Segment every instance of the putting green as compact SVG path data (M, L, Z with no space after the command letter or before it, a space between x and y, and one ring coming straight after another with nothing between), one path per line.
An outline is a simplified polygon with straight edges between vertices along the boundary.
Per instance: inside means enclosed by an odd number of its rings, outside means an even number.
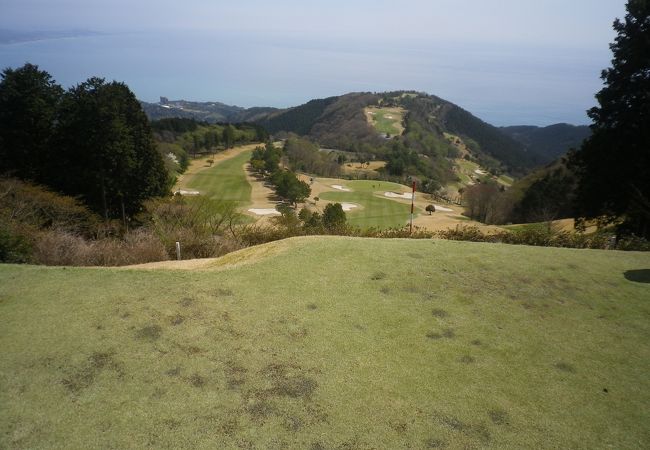
M375 227L379 228L402 227L408 223L410 216L410 205L385 197L384 192L408 192L408 188L403 185L383 181L369 180L362 180L352 181L339 180L332 183L341 184L350 189L350 192L341 191L333 192L325 192L320 195L320 199L342 203L354 203L362 206L346 213L349 224L363 228Z

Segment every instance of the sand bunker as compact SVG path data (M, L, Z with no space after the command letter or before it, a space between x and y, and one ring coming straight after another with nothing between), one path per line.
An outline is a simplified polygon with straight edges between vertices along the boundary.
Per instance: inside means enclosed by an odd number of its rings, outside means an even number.
M435 209L435 211L449 212L453 212L453 210L452 209L437 205L434 205Z
M347 192L351 192L351 189L348 188L340 185L334 184L336 185L331 185L332 188L343 191Z
M359 205L351 203L341 203L341 204L343 211L350 211L354 208L357 208Z
M479 169L475 169L477 170L474 170L474 174L475 173L479 175L484 175L487 173L484 171Z
M405 193L385 192L384 195L385 197L394 198L399 198L408 199L408 200L412 199L412 193L409 192Z
M176 195L178 195L193 196L200 195L200 192L196 190L181 189L176 191L173 193Z
M281 213L275 209L271 208L250 208L252 209L248 209L248 211L260 216L277 215L281 215Z

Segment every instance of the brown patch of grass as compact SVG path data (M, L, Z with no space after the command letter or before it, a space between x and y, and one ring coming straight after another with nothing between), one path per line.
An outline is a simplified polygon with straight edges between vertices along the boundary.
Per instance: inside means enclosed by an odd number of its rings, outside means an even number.
M391 421L390 425L393 430L399 434L404 434L407 432L408 428L407 424L403 422L393 423Z
M265 391L267 394L284 397L296 398L300 398L309 399L319 384L314 380L305 376L300 373L296 375L288 374L289 370L302 372L299 366L278 364L271 364L262 370L262 374L271 380L273 384L272 388Z
M303 426L303 422L300 418L291 416L290 417L286 417L283 422L283 427L287 430L294 433L299 431Z
M158 340L162 334L162 329L159 325L150 325L143 327L136 332L136 338L138 339L152 341Z
M370 278L372 280L381 280L386 278L387 276L387 274L381 271L377 271L379 272L375 272Z
M193 373L195 374L190 375L186 380L189 384L195 387L199 388L203 387L206 383L206 379L197 373Z
M488 411L488 416L493 423L497 425L505 425L509 424L509 415L505 410L501 409L495 409Z
M275 413L276 409L265 400L256 400L246 405L245 410L251 417L254 421L259 422L263 422L270 415Z
M239 419L235 416L230 416L220 423L217 428L220 433L227 436L233 436L240 428Z
M470 364L475 362L475 358L472 357L468 355L464 355L458 360L461 362L466 364Z
M380 292L385 295L386 295L390 294L391 290L387 287L385 286L380 288Z
M60 381L71 393L76 393L92 385L99 373L105 370L112 370L116 373L118 378L122 378L124 374L123 370L119 364L113 359L113 355L109 353L95 352L88 357L85 365L75 370L68 376Z
M231 289L227 289L219 288L213 293L215 297L229 297L234 295L233 291Z
M317 305L313 303L311 303L307 305L307 309L311 310L315 310L317 309Z
M309 398L317 387L317 382L312 379L299 375L297 376L285 377L275 380L275 385L271 390L272 393L278 396L284 396L294 398Z
M246 382L247 369L232 362L226 364L227 365L225 370L227 385L229 389L233 390L238 388Z
M451 339L455 338L455 333L453 329L449 328L450 329L446 329L443 333L443 337Z
M308 334L308 330L306 328L302 327L296 330L291 330L289 331L289 335L292 340L300 340L306 338Z
M489 432L484 424L472 424L464 422L453 416L436 413L434 413L434 419L446 427L458 432L460 432L466 435L480 440L485 443L489 441L491 437Z
M190 307L194 305L195 301L193 298L185 297L180 300L179 303L182 307Z
M477 339L475 339L471 341L471 344L477 346L481 346L482 344L481 340Z
M432 449L445 448L447 447L447 443L443 440L435 438L428 438L424 443L424 448L427 449Z
M571 373L575 373L576 371L574 367L570 364L565 362L560 361L555 364L554 367L559 370L563 372Z
M179 314L176 314L170 318L170 322L172 326L176 326L181 324L185 321L184 317Z
M432 314L434 317L441 318L445 318L449 316L449 315L445 310L438 308L436 308L432 310Z
M175 368L167 370L164 374L170 377L175 377L179 376L181 372L181 368L179 367L175 367Z
M430 339L434 339L435 340L440 339L443 337L442 334L435 332L428 332L427 334L426 332L426 337Z

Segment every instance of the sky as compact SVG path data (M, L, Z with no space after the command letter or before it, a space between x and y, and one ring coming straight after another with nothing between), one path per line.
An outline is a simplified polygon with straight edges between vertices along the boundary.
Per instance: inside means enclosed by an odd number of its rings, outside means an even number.
M341 37L393 35L408 38L429 39L465 40L495 43L512 42L550 45L568 43L578 46L605 46L612 38L611 24L614 18L623 16L625 1L621 0L402 0L335 0L321 1L299 0L245 0L231 1L209 0L34 0L0 0L0 26L4 28L45 29L87 28L106 31L148 29L215 30L259 31L317 35L323 37L334 35Z
M485 63L496 54L541 55L561 54L565 61L578 66L582 57L590 57L589 70L594 72L589 101L598 87L598 74L610 61L608 46L616 36L611 26L614 19L625 15L625 0L371 0L330 0L326 1L294 0L240 0L236 1L202 0L0 0L0 29L33 31L88 30L107 33L164 32L174 33L231 32L257 39L278 42L293 49L308 46L322 50L363 52L363 48L389 46L392 53L419 54L419 58L439 58L446 47L461 53L470 48L473 56L451 54L440 64L450 66L447 75L453 83L453 69L478 59ZM501 107L489 101L501 87L484 81L472 88L476 107L485 112ZM268 97L280 106L299 100L315 97L304 94L284 98ZM365 88L362 83L341 83L331 88L343 90L334 95ZM405 81L404 89L430 88L428 84L419 82L426 74ZM376 81L369 79L366 88L389 85L378 73ZM566 98L565 92L575 90L570 83L563 87L558 85L557 95ZM437 82L431 93L445 97L444 84ZM586 98L574 107L582 111L589 106ZM486 98L476 98L482 88ZM354 71L362 71L364 67L349 67ZM517 88L526 89L526 83L522 81ZM179 95L189 95L190 91L180 90ZM318 60L308 60L309 64L317 66ZM173 92L165 92L169 97L179 97ZM321 58L323 54L312 53L313 58ZM222 100L203 97L195 100ZM451 88L447 95L453 97L455 91ZM241 99L244 106L248 99Z

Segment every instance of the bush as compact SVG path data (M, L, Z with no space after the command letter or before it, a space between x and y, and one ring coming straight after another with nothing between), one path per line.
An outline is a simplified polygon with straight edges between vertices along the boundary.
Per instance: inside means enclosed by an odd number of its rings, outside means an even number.
M164 247L158 238L152 233L146 230L136 230L125 235L124 239L108 238L96 240L88 240L80 236L64 231L56 230L49 230L38 235L35 241L31 262L38 264L58 266L64 265L71 266L117 266L137 264L165 260L169 259Z

